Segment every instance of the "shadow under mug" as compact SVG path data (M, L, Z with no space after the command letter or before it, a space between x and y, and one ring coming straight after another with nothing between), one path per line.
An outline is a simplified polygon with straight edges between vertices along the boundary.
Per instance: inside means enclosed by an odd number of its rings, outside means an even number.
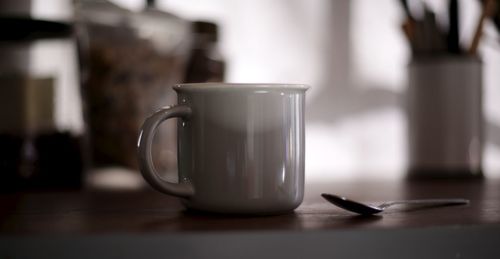
M242 84L203 83L199 84L181 84L173 87L178 96L178 105L163 108L147 118L142 127L138 142L138 152L141 171L144 178L152 187L163 193L179 197L187 208L216 213L259 214L275 214L291 212L302 203L304 191L304 176L305 130L304 123L305 93L309 86L302 85L280 84ZM178 117L178 151L179 183L173 183L163 180L155 170L152 160L151 147L154 135L159 125L167 119Z

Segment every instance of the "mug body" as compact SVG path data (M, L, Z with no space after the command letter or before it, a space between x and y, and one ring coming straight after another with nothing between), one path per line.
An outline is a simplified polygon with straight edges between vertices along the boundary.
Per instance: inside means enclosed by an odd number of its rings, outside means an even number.
M178 119L178 143L179 183L190 183L194 189L194 195L182 201L190 209L221 213L262 214L272 214L292 211L302 202L304 191L304 153L305 149L304 126L305 91L309 87L301 85L203 83L205 84L186 84L173 86L178 95L178 104L190 107L193 113L189 119Z

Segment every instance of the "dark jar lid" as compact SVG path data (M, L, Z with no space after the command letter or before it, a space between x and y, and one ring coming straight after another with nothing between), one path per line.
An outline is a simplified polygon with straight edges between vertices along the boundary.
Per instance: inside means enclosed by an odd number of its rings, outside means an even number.
M57 38L67 38L71 36L73 31L72 25L68 23L27 18L28 17L0 16L0 41L33 41L38 39Z

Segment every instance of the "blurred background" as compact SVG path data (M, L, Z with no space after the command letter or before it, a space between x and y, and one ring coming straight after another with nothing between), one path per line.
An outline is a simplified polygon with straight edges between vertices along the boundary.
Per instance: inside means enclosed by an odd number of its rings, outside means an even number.
M271 0L240 1L220 0L168 0L146 1L140 0L80 1L2 1L0 11L7 36L2 40L0 68L5 86L0 93L3 166L27 179L44 171L80 171L71 166L81 168L86 182L95 186L139 188L144 184L137 171L135 148L138 129L145 117L156 109L176 101L175 95L168 86L176 83L218 81L241 83L297 83L310 85L306 105L306 180L366 178L403 178L409 163L406 107L409 64L418 51L411 43L411 34L405 34L404 25L432 11L437 27L450 27L449 1L437 0L413 1L381 0L377 1L363 0ZM480 104L484 117L482 151L482 169L486 177L500 177L500 37L494 14L484 15L487 1L459 0L457 44L465 52L473 42L481 17L486 16L475 55L482 61L482 100ZM157 164L171 181L176 178L175 122L167 122L157 140ZM34 169L61 159L69 161L76 156L80 158L62 168ZM69 150L46 160L41 154L57 148L57 143ZM23 85L22 91L6 89L12 85ZM413 18L405 10L403 2L407 2ZM42 94L31 88L47 88Z

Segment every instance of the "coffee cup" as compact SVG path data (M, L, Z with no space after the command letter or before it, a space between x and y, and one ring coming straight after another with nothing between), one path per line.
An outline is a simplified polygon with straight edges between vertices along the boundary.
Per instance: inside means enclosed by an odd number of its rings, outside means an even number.
M279 214L293 211L302 202L304 191L304 171L305 133L304 118L306 85L284 84L246 84L201 83L197 84L180 84L173 87L178 96L178 104L162 108L146 119L142 127L138 142L138 152L141 171L144 178L153 188L162 193L179 197L187 208L207 212L237 214ZM154 135L159 125L168 118L177 118L178 142L178 183L168 182L161 178L153 166L151 149Z

